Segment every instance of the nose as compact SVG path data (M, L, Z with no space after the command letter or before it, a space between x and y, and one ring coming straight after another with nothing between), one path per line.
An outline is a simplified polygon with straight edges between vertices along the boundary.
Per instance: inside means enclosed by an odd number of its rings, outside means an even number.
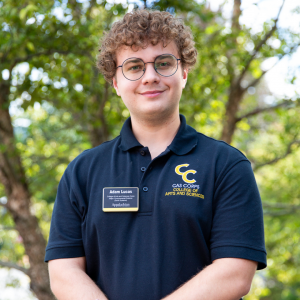
M158 83L160 82L160 78L159 74L155 71L154 67L154 63L146 63L145 65L145 69L146 69L144 74L142 78L142 83L145 84L154 83Z

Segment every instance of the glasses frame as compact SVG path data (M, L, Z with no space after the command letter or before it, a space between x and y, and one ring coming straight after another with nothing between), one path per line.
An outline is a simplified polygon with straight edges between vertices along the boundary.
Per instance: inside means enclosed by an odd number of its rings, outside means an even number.
M173 76L177 71L178 69L178 61L182 60L177 58L173 55L174 54L165 53L156 57L153 62L145 62L140 58L135 57L131 57L125 60L122 64L123 65L117 66L116 70L117 69L121 67L122 73L125 78L130 81L136 81L143 77L145 73L146 69L146 64L151 63L153 63L154 64L154 68L155 70L160 76L167 77ZM173 74L166 76L159 73L155 67L155 64L156 61L160 56L170 55L174 57L176 59L177 63L176 69ZM141 60L144 64L143 74L138 78L133 80L128 78L124 75L123 68L124 63L128 60L133 59L133 58Z

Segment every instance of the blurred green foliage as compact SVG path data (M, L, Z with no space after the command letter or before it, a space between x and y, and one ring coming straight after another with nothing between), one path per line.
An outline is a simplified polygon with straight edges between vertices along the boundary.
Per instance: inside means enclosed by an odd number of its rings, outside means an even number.
M37 217L45 237L48 235L52 210L58 183L68 163L84 150L106 140L117 136L124 121L130 114L120 99L97 71L95 65L99 39L106 30L127 11L129 4L116 4L111 1L40 0L0 1L0 80L10 86L9 98L18 150L21 156L32 195L32 210ZM244 298L250 300L262 299L267 300L300 300L300 226L299 222L300 194L299 180L300 176L300 153L298 148L300 141L300 109L296 100L290 100L289 104L248 116L249 112L267 107L265 99L270 94L262 78L259 84L246 92L239 110L240 119L237 124L232 144L245 153L253 164L264 205L266 242L268 254L268 268L257 273L250 294ZM221 11L212 12L203 1L152 1L152 7L168 11L181 17L192 29L199 54L197 64L190 74L181 101L181 113L185 114L189 124L208 136L219 139L222 129L229 90L234 79L243 72L246 62L250 59L254 49L271 29L274 24L272 20L265 23L260 33L253 34L250 29L243 26L237 33L232 31ZM270 57L281 58L294 52L300 40L298 35L279 28L273 34L272 39L280 40L280 48L274 48L271 43L266 43L251 63L244 84L248 86L262 75L261 63ZM15 262L27 268L28 263L22 242L6 209L0 206L0 259ZM271 106L275 106L283 100L275 98ZM0 198L6 194L0 184ZM131 2L137 7L141 2ZM292 84L296 79L291 75Z

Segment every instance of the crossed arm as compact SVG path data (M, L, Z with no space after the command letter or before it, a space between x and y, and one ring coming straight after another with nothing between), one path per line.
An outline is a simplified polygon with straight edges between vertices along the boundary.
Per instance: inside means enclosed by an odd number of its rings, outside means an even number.
M250 289L252 280L257 267L257 262L244 259L232 258L224 258L216 260L171 294L162 300L199 300L237 300L248 293ZM49 269L51 288L58 300L83 300L106 300L108 299L99 288L85 272L85 257L80 257L76 258L60 259L49 261Z
M86 261L85 257L80 257L76 258L72 258L51 260L48 264L50 279L51 290L58 300L107 300L107 298L89 276L86 274L85 269Z

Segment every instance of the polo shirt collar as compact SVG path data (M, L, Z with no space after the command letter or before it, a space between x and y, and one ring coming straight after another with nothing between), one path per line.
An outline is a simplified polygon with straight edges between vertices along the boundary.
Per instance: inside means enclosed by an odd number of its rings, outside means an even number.
M181 121L179 129L175 137L172 142L167 148L178 155L184 155L191 151L197 144L197 133L195 129L186 124L186 120L184 116L180 114L180 121ZM125 122L120 133L121 138L121 142L120 147L123 151L127 151L132 148L137 147L144 147L137 140L134 135L132 131L131 122L130 116Z
M180 114L180 119L181 123L178 131L175 137L172 142L168 147L171 151L178 155L184 155L191 151L197 144L198 140L197 137L197 133L195 129L186 124L186 120L184 116Z
M131 122L131 117L129 117L124 123L122 129L120 133L121 138L121 142L120 147L123 151L127 151L130 149L138 146L142 147L144 146L140 144L135 137L132 131Z

